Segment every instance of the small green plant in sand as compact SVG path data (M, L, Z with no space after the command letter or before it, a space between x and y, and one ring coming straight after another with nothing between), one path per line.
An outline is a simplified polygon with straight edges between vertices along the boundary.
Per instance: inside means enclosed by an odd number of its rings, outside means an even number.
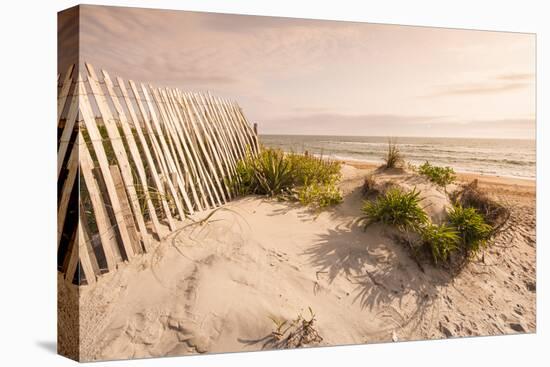
M375 201L366 201L362 209L363 210L366 229L370 224L378 222L395 227L401 231L417 231L428 222L428 216L420 205L420 192L415 189L409 192L405 192L398 188L389 188L383 195L377 197Z
M467 254L475 254L485 245L492 232L492 227L488 224L486 222L483 216L473 207L464 207L459 204L455 204L449 212L449 221L457 230L460 235L462 247Z
M418 167L418 171L421 175L425 176L432 182L440 186L445 187L455 181L456 177L454 170L450 167L443 167L432 165L427 161L425 163Z
M343 200L342 195L336 184L320 184L315 182L315 183L302 186L295 190L299 202L303 205L315 205L322 208L338 204Z
M256 194L298 201L303 204L324 207L336 204L342 201L341 193L337 186L341 176L340 169L341 163L319 157L292 153L288 154L276 149L263 149L257 156L249 155L237 164L236 174L230 185L238 195Z
M270 344L277 348L298 348L306 346L313 345L320 343L323 339L314 327L315 315L311 307L308 307L309 313L309 318L305 318L300 313L293 321L285 320L280 320L273 317L270 317L275 327L271 334Z
M294 153L286 154L287 159L291 162L294 184L300 186L314 183L327 184L338 181L341 177L341 163L337 161L331 160L324 157L319 157L310 155L306 155Z
M434 263L436 264L447 261L449 258L450 254L456 250L460 242L459 234L455 228L444 224L439 225L430 223L421 229L420 233L423 243L429 247Z
M396 142L391 138L388 142L388 149L385 157L384 158L385 165L383 166L388 169L389 169L398 167L403 164L404 158Z

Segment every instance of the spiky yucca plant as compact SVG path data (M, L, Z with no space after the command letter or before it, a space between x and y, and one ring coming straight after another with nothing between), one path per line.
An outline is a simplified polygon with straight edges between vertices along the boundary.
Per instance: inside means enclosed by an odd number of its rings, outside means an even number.
M290 161L286 159L283 152L279 150L267 149L269 150L263 150L254 161L254 173L260 188L261 193L273 196L280 194L286 191L292 186L293 180L292 165Z

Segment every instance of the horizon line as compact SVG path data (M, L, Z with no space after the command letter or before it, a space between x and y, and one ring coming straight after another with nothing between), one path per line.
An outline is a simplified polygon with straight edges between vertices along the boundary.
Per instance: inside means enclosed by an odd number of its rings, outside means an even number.
M281 136L320 136L353 137L365 137L392 138L424 138L447 139L480 139L478 140L486 139L509 140L519 140L536 141L538 138L518 138L496 137L481 137L459 136L408 136L386 135L357 135L345 134L341 135L327 134L296 134L274 133L258 133L258 136L276 135Z

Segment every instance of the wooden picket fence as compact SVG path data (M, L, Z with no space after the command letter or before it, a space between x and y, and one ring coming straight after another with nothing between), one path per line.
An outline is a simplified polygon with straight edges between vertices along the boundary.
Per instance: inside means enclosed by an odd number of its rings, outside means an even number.
M234 197L230 183L235 174L237 162L248 154L256 155L260 148L257 136L237 103L205 93L188 93L175 88L160 88L111 77L106 71L96 72L92 65L86 64L86 70L77 74L73 65L58 82L58 269L68 281L81 285L94 283L101 274L115 270L120 262L129 261L137 255L151 251L157 245L162 234L177 229L177 224L193 213L210 209L222 205Z

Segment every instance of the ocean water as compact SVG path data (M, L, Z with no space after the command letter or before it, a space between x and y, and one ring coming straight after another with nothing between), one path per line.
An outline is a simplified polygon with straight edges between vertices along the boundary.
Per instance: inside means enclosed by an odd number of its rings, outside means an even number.
M466 172L532 179L536 178L536 145L534 140L504 139L435 138L422 138L402 137L395 140L406 160L417 165L428 161L433 164L452 167L456 172ZM301 153L307 151L313 154L326 156L337 159L350 160L355 160L381 163L387 150L388 138L382 137L321 136L289 135L260 135L260 142L268 147L279 148L285 151Z

